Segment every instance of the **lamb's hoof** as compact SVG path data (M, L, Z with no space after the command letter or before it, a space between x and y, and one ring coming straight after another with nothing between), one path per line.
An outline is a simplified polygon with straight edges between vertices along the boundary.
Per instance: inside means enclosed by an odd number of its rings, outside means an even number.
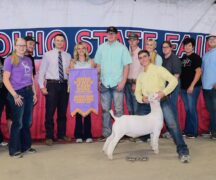
M158 150L153 150L155 154L159 154L159 150L157 149Z
M103 151L105 155L107 155L107 151Z
M112 155L108 155L108 159L111 160L113 160L113 156Z

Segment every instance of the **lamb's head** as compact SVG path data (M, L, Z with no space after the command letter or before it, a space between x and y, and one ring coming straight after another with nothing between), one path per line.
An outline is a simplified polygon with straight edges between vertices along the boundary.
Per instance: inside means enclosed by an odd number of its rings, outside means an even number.
M148 100L151 106L152 105L160 105L160 102L157 97L158 97L158 93L152 93L154 94L150 94L148 97Z

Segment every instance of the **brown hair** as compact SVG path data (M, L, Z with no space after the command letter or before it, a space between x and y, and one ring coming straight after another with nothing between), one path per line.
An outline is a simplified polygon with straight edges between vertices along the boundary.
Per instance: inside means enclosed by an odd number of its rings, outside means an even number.
M141 50L138 52L138 56L143 53L146 53L149 57L150 55L150 53L146 50Z
M172 47L172 45L170 41L163 41L162 46L165 44L167 44L171 49Z

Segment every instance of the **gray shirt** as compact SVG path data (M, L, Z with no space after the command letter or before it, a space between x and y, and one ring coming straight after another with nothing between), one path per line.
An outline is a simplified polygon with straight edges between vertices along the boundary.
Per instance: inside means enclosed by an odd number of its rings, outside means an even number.
M166 59L164 57L163 60L162 66L167 69L170 73L174 75L175 74L179 74L180 76L181 72L181 62L179 58L173 53Z
M40 67L39 72L38 80L40 88L44 88L44 82L46 79L59 80L59 76L58 61L58 51L60 50L54 49L53 50L46 52L43 57L42 60ZM66 72L69 67L71 59L71 55L68 53L63 51L61 52L62 58L63 67L64 75L64 79L68 79L68 76Z

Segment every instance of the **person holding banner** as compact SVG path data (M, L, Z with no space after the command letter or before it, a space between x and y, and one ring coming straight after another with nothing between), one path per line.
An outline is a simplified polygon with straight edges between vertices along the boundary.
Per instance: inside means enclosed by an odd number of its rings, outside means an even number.
M111 26L107 28L107 36L108 42L104 42L103 44L98 47L94 60L100 73L100 84L102 111L103 121L102 126L102 137L98 140L103 141L110 135L112 131L111 126L112 128L111 117L109 112L110 108L111 110L112 100L114 101L115 114L118 118L123 115L123 110L124 90L125 84L127 80L129 69L129 65L132 61L130 54L128 50L124 45L117 41L117 37L118 31L116 27Z
M34 153L37 151L31 147L31 136L30 129L32 122L32 114L33 106L37 100L35 88L33 80L33 69L31 59L25 56L26 47L26 43L25 39L21 38L16 38L14 46L14 50L11 56L9 56L5 59L4 66L3 81L5 85L9 92L7 97L11 108L12 122L9 144L9 155L12 157L22 158L23 153Z
M91 114L86 115L84 118L84 129L82 121L83 117L80 113L76 113L75 119L76 119L75 127L75 131L74 135L76 139L76 143L82 143L84 139L86 143L90 143L93 142L91 130ZM74 52L73 54L74 58L72 60L70 65L70 69L80 69L93 68L95 67L94 62L94 61L89 58L89 55L86 47L84 43L83 42L79 42L74 48ZM72 91L73 91L73 89L69 89Z
M57 137L59 141L64 141L68 142L72 140L66 136L66 115L68 104L68 98L69 96L67 91L68 87L67 81L68 77L68 71L70 64L71 59L71 55L63 50L65 43L65 36L62 34L57 34L54 38L54 42L55 48L45 53L42 60L39 70L39 75L38 80L41 91L44 96L45 94L46 102L45 124L46 132L46 139L45 143L49 146L53 145L54 135L54 114L57 108ZM45 80L46 82L46 87L45 84Z

